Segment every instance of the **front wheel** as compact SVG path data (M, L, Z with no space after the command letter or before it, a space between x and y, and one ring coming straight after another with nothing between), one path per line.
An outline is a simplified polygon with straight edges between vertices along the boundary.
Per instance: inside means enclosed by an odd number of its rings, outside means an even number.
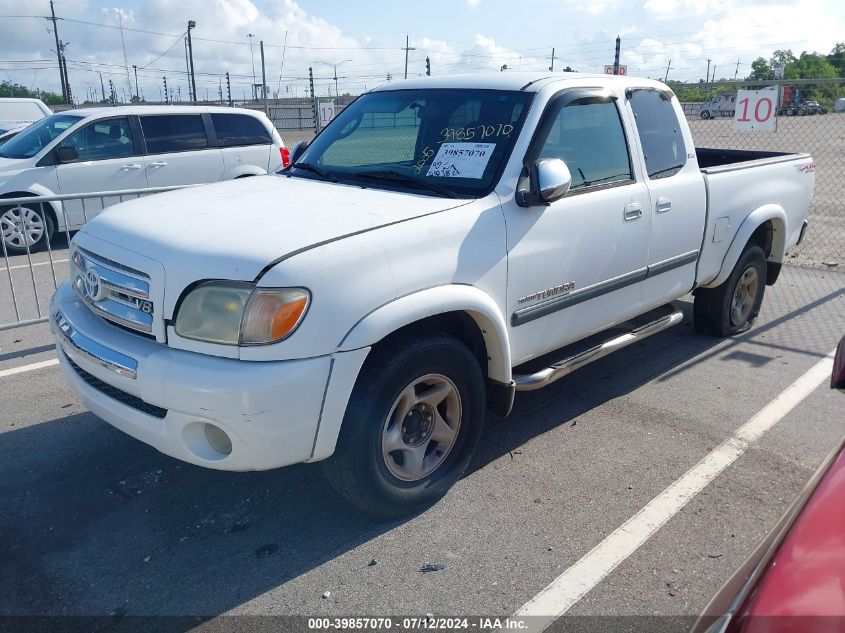
M765 291L767 267L765 252L757 245L752 244L746 247L731 274L726 281L716 288L701 288L696 291L694 303L694 327L700 333L723 337L738 334L749 329L758 315Z
M700 112L700 118L705 119L705 120L711 118L710 112L706 110L704 110Z
M442 497L464 472L480 437L484 414L485 382L477 358L459 341L444 334L433 332L422 334L402 334L373 349L356 383L345 414L334 455L323 463L323 471L332 487L354 505L372 514L385 517L403 515L430 505Z
M7 207L0 212L0 231L7 254L12 255L26 254L28 248L30 252L40 250L52 236L54 229L52 218L38 207L16 206Z

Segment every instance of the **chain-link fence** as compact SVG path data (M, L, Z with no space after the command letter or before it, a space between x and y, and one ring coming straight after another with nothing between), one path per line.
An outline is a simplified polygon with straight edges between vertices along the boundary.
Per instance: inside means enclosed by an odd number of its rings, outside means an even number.
M810 216L810 225L804 242L791 253L790 262L809 266L845 269L845 147L845 98L845 79L813 80L720 83L714 84L671 84L683 105L697 147L726 148L786 152L805 152L812 155L815 163L815 193ZM739 131L733 126L737 90L754 90L773 85L778 85L779 99L775 131Z

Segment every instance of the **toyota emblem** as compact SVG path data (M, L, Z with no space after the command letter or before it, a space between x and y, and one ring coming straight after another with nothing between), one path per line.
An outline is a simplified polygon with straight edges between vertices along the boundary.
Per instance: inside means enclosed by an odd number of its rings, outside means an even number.
M98 301L103 298L102 293L103 288L100 277L96 270L90 269L85 272L84 281L86 293L94 301Z

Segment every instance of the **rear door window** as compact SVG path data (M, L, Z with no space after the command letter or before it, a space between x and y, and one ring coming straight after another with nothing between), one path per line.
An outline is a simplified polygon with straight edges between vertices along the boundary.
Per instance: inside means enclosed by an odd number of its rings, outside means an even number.
M641 89L631 92L630 101L645 160L646 168L649 178L654 179L666 178L677 174L686 163L686 151L680 124L669 94L655 90Z
M160 154L200 150L208 148L209 145L201 115L156 115L154 116L141 116L140 121L149 154Z
M225 114L211 114L212 121L220 147L229 147L272 144L273 140L271 135L259 119L248 115L223 113Z

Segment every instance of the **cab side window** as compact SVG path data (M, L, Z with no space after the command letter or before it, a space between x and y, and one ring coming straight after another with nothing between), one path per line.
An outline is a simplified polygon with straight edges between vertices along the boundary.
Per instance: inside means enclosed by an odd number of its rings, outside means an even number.
M570 103L560 109L540 150L539 158L559 158L565 162L572 176L571 190L575 190L633 180L627 144L620 116L615 102L598 101L594 99L584 99Z
M643 151L648 175L651 180L670 177L678 173L686 163L686 151L679 121L670 96L657 90L640 89L631 92L630 101L635 118L637 130Z
M75 147L79 154L78 161L94 161L129 157L135 155L135 150L131 135L128 118L124 117L94 121L72 134L60 144L64 147Z
M140 121L149 154L159 154L208 149L208 141L201 115L152 115L150 116L141 116Z

